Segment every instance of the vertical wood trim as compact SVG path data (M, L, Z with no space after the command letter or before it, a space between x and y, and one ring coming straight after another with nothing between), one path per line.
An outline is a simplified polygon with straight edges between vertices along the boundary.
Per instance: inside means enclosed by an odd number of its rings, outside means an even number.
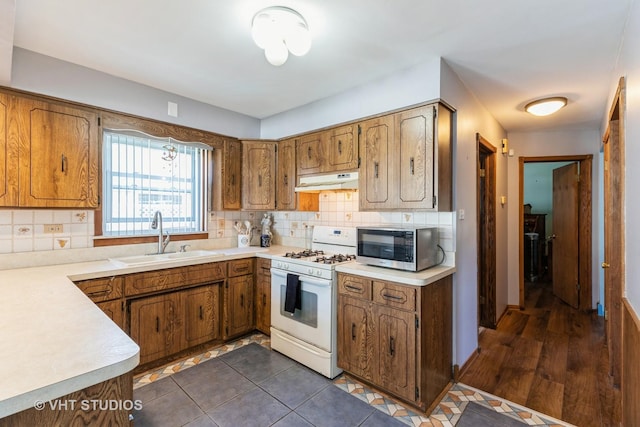
M578 249L579 253L579 281L580 285L579 298L579 309L584 310L590 310L592 307L592 273L591 269L592 247L592 156L589 156L580 162L579 215L579 224L578 237L579 245Z
M622 360L622 378L621 385L622 407L622 425L627 426L636 426L640 425L640 412L638 409L638 402L640 402L640 371L638 368L638 354L640 354L640 320L627 299L623 297L623 312L622 327L623 331Z
M519 156L519 213L518 217L519 225L518 229L519 243L519 307L524 310L524 299L525 295L524 286L524 205L524 168L525 158Z

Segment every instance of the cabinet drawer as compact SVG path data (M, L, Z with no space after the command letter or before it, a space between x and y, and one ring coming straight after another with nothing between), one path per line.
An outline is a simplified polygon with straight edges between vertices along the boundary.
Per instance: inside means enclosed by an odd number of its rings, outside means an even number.
M226 262L219 262L215 263L211 263L195 265L188 267L188 274L189 284L208 283L225 279L226 266Z
M75 282L76 284L92 301L97 302L115 299L122 297L122 292L123 276L113 276L111 277L87 280Z
M223 280L225 277L225 262L211 263L146 272L129 275L125 279L125 295L130 296L177 288L185 286L209 283L214 281Z
M248 258L246 259L242 259L230 261L228 263L228 277L235 277L245 275L254 274L254 258Z
M265 269L270 270L271 266L271 260L267 258L257 258L256 262L258 270L259 269Z
M370 300L371 298L371 280L364 277L355 276L343 274L340 274L338 278L338 290L339 294L347 295L353 297L361 299Z
M373 281L373 301L378 304L385 305L392 307L411 311L415 311L416 288L400 285L382 281Z

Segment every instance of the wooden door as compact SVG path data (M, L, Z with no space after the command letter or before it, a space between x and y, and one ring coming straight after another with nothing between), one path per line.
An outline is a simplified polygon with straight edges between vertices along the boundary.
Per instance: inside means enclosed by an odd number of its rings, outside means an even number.
M382 387L408 400L416 400L416 340L415 313L384 306L373 305L375 334L374 353L378 359L375 368L374 381Z
M617 114L609 121L609 131L604 146L604 261L601 265L604 269L605 309L605 327L609 352L610 374L612 375L614 384L621 385L622 353L622 299L624 288L623 280L624 262L624 225L623 216L624 208L622 190L623 192L623 157L621 149L621 131L619 118Z
M184 311L185 333L186 347L190 347L213 340L220 338L220 293L221 283L217 283L182 291L182 296L184 303Z
M130 336L140 347L140 360L141 364L161 358L178 350L181 336L181 329L182 323L179 318L179 302L175 292L168 294L135 300L130 303Z
M348 125L339 127L326 132L325 131L326 141L323 142L326 148L327 163L323 169L326 172L336 172L353 170L357 169L358 154L357 147L357 142L354 138L354 125Z
M477 185L478 203L477 207L478 227L478 300L479 308L478 313L479 325L490 328L495 328L497 319L496 282L496 177L495 155L496 148L477 133L478 155Z
M17 141L14 134L9 127L10 96L0 92L0 206L4 206L13 207L18 205L18 162ZM12 141L10 141L10 134L11 136Z
M396 190L398 184L393 163L397 153L393 151L392 146L394 135L394 115L388 115L366 121L360 124L359 137L362 162L359 176L360 206L361 210L375 210L388 209L396 207L398 198Z
M374 356L370 335L371 331L371 323L370 316L371 304L366 301L360 300L341 295L340 294L338 302L338 327L337 348L338 350L337 361L339 367L360 377L368 380L372 380L372 368L371 364Z
M553 217L552 221L554 238L553 243L552 274L554 294L571 306L575 308L579 307L579 218L579 184L578 163L573 163L553 170L553 192L552 201Z
M271 312L271 287L270 264L269 259L259 259L258 262L255 298L254 302L255 306L256 319L256 329L270 336Z
M295 193L296 177L296 157L295 138L278 142L277 156L276 200L278 210L296 210L296 197Z
M224 306L225 330L225 339L237 335L250 331L254 328L253 307L253 275L240 276L229 278L225 287Z
M222 177L224 184L222 187L223 194L222 199L223 209L241 209L242 177L242 145L239 140L225 139L223 146L223 164Z
M421 208L434 209L434 203L434 106L429 106L395 114L396 124L396 136L395 140L399 142L399 188L400 208Z
M20 163L19 169L20 179L20 205L34 207L97 207L99 194L98 181L98 116L97 112L50 102L38 101L27 98L19 98L16 112L20 139L19 153Z
M297 175L303 175L317 173L321 172L322 162L321 140L322 134L321 132L315 132L315 133L304 135L297 139L296 153L297 163Z
M242 197L243 201L243 209L254 210L264 210L275 209L275 142L243 142L243 165L244 173Z

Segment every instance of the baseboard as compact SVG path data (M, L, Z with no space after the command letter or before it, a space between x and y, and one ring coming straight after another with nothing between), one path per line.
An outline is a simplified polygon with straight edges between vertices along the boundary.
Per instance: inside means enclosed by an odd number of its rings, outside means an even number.
M640 320L637 314L627 299L623 297L622 342L622 375L621 388L622 410L622 425L627 426L640 426L640 413L637 406L640 399L640 371L638 368L638 356L640 353Z
M456 369L460 365L454 365L453 375L455 377L453 378L454 382L459 382L459 378L464 375L466 371L470 366L477 358L480 352L480 347L477 347L461 367Z

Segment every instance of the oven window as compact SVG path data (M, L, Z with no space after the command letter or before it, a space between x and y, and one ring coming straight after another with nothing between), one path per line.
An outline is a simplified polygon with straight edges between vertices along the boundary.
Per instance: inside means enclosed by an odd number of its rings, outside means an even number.
M294 313L291 313L284 310L285 303L286 289L286 285L280 285L280 315L286 318L294 320L314 328L317 328L318 318L318 301L317 294L303 290L301 296L301 309L296 309Z

